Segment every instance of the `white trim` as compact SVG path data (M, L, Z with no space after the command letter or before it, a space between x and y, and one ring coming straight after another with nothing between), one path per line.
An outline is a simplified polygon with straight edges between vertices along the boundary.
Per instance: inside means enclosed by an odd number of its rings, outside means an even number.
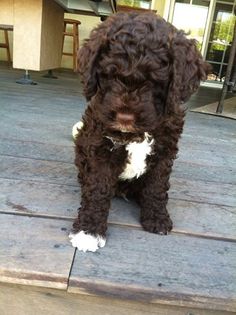
M200 86L213 88L220 89L222 89L223 86L223 82L215 81L204 81L206 82L201 82Z
M173 19L174 11L175 4L175 0L170 0L170 5L168 15L168 20L167 18L168 22L172 23Z
M151 10L155 10L155 2L157 1L153 0L151 2Z
M163 18L167 21L169 21L169 13L171 4L171 0L166 0L165 3L164 7Z
M202 55L204 59L206 58L207 50L208 45L211 32L211 30L213 19L215 9L216 1L217 0L211 0L208 8L208 12L206 25L205 29L204 34L201 51Z

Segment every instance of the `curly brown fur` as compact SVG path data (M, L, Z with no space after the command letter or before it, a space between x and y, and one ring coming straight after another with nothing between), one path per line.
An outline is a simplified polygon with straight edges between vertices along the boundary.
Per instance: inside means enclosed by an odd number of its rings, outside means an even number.
M166 208L168 199L169 179L174 159L178 150L177 144L183 128L185 111L182 105L199 86L201 80L205 79L210 67L203 60L196 47L196 42L192 39L187 39L183 31L180 31L160 17L152 13L120 13L112 16L93 30L90 37L85 43L79 53L79 67L84 87L84 93L89 104L83 117L84 126L81 130L76 140L76 155L75 162L79 170L79 179L82 189L82 199L81 206L78 216L73 225L75 231L85 231L91 234L105 235L107 227L107 220L111 198L116 195L136 197L141 209L141 224L145 230L156 233L165 234L172 229L172 223ZM146 157L146 172L137 178L121 181L118 177L124 170L129 159L126 144L136 141L141 142L144 138L144 133L151 135L154 140L152 147L152 153Z

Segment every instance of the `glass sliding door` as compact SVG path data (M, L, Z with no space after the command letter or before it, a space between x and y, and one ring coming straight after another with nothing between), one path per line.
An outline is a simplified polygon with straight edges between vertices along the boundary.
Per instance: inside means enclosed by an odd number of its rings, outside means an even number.
M151 6L152 0L117 0L117 5L120 6L124 6L136 8L145 9L151 9Z
M187 33L190 38L195 38L198 42L198 47L200 51L203 43L204 34L208 15L210 0L176 0L175 3L173 15L172 22L178 29L183 29Z
M171 0L172 5L170 6L169 17L169 21L173 23L177 28L182 29L189 34L188 37L195 38L198 42L198 47L204 57L212 66L212 74L208 75L208 80L212 80L220 82L224 79L228 62L231 45L233 38L234 27L236 20L235 14L236 12L236 0Z
M236 18L235 17L235 1L226 1L216 1L213 18L210 36L207 48L206 59L212 66L213 69L211 78L218 81L222 81L225 75L229 57L229 54L233 37L234 26Z

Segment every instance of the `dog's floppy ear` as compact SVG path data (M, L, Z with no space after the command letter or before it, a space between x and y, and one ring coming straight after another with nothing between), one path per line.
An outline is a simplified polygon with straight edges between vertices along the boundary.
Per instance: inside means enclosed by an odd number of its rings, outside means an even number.
M98 85L98 81L97 72L98 62L102 49L106 45L107 37L107 26L105 22L104 22L91 32L90 38L85 41L82 47L79 51L78 56L78 71L81 75L81 80L83 84L85 97L89 101L96 93Z
M178 111L178 108L174 108L187 101L191 95L196 91L200 84L200 80L206 80L207 76L211 68L209 64L203 61L202 57L197 47L195 40L186 38L184 31L177 31L176 28L171 37L170 44L170 54L172 61L172 78L169 87L168 95L167 100L167 112L171 111Z

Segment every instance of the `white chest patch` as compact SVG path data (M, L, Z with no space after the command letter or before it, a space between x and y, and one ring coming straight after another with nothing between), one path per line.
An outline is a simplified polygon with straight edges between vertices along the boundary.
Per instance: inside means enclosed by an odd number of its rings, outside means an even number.
M140 143L136 142L128 143L130 144L126 145L126 149L128 152L128 162L126 166L124 171L118 177L122 180L127 180L132 179L136 177L137 178L146 172L146 157L152 153L152 145L154 141L154 139L147 133L145 133L145 137L144 141Z

